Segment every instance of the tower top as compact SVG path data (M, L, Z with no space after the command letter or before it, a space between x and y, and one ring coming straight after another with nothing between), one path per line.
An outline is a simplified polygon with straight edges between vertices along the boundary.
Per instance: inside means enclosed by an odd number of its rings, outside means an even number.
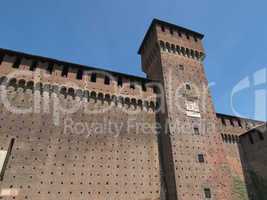
M141 54L141 52L148 38L150 33L156 25L159 25L173 30L174 31L179 31L184 33L187 34L191 35L197 38L202 40L204 37L204 35L198 32L193 31L183 27L167 22L157 19L153 19L152 22L149 27L148 31L147 31L143 40L138 51L138 54Z

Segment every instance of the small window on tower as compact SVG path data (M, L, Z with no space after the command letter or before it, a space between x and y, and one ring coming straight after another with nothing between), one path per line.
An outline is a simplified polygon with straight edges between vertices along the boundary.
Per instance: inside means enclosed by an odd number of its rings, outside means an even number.
M184 70L184 66L183 65L179 65L179 69L183 71Z
M21 58L19 57L17 57L12 67L15 68L19 68L19 66L21 62Z
M96 82L96 73L92 73L91 76L91 82Z
M67 77L69 69L68 70L68 66L64 66L61 74L62 77Z
M211 190L209 188L205 188L204 191L205 197L206 199L210 199L211 197Z
M145 83L142 82L142 91L147 91L147 89Z
M190 84L186 84L186 88L187 90L191 90L191 88Z
M226 125L226 123L224 118L221 118L222 123L225 127Z
M166 27L162 26L161 27L162 32L165 32L165 28Z
M194 128L194 134L196 135L200 135L199 128L195 127Z
M135 89L135 86L133 82L131 80L130 83L130 87L131 89Z
M0 65L1 65L4 58L4 54L0 54Z
M76 77L78 80L82 80L83 74L83 70L82 69L78 69L78 71Z
M110 83L110 79L107 75L106 77L105 75L104 84L109 85Z
M117 83L119 87L122 87L123 84L122 77L118 77L118 82Z
M173 35L173 29L170 29L170 34Z
M204 163L205 162L204 157L204 155L202 154L198 154L198 159L199 163Z
M50 74L52 74L53 68L53 63L49 63L49 64L47 68L47 72Z
M37 67L38 61L33 61L30 67L30 71L34 71Z

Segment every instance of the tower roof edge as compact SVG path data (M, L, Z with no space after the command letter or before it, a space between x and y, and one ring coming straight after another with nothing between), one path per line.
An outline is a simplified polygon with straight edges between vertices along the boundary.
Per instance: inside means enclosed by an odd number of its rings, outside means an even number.
M204 38L204 34L194 31L191 30L174 24L154 18L151 23L149 27L141 44L138 51L138 54L141 54L141 52L147 39L148 39L149 34L154 26L157 24L162 25L164 25L168 27L173 28L173 29L182 31L186 33L191 34L199 38L199 39L203 39Z

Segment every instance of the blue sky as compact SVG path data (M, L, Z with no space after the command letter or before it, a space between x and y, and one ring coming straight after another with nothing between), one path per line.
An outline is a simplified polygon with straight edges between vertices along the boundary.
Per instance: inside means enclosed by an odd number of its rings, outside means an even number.
M205 69L209 82L216 83L211 89L216 111L229 114L233 113L230 103L230 95L233 87L241 80L247 77L251 86L239 92L233 97L233 103L237 112L243 116L260 119L266 119L266 100L262 97L257 104L263 109L258 109L255 117L255 91L262 89L266 92L266 83L255 86L252 77L253 73L267 66L267 27L266 23L267 15L266 9L267 2L263 0L250 1L242 0L226 0L222 1L206 0L199 1L161 0L118 0L114 1L100 0L93 1L81 0L70 1L62 0L48 0L44 1L32 0L22 0L18 1L10 0L2 0L1 5L0 20L1 18L0 47L7 48L92 66L96 66L121 72L144 76L140 68L140 59L137 53L138 48L152 19L157 18L164 20L201 32L205 34L204 44L206 51Z

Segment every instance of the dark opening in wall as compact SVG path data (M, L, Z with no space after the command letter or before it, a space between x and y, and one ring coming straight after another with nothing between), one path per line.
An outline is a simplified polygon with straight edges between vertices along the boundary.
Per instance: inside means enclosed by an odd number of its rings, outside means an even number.
M248 135L250 143L253 144L254 144L254 141L252 136L250 132Z
M204 190L205 198L210 199L211 197L211 192L210 188L204 188Z
M186 84L186 88L187 90L191 90L191 88L190 84Z
M194 133L195 135L199 135L200 134L199 129L200 128L194 127Z
M204 157L204 155L202 154L198 154L198 160L200 163L204 163L205 162Z
M189 41L190 37L190 36L187 34L186 36Z
M0 54L0 66L2 63L4 58L4 54Z
M76 76L76 77L78 80L82 80L83 74L83 70L82 69L78 69Z
M91 82L96 82L96 77L97 79L96 73L92 73L91 76Z
M179 69L183 71L184 70L184 66L183 65L179 65Z
M162 32L165 32L165 28L166 27L162 26L161 27Z
M53 68L53 63L49 63L49 64L47 68L47 72L50 74L52 74Z
M122 81L122 77L118 77L117 84L119 87L122 87L123 83Z
M194 37L195 42L199 42L198 41L197 37Z
M104 81L105 86L106 85L110 85L110 78L107 76L105 76Z
M16 62L14 62L12 67L15 68L19 68L19 67L21 63L21 58L19 57L17 57L15 61Z
M135 89L135 86L133 81L130 81L130 87L131 89Z
M173 35L173 29L170 29L170 34Z
M33 61L30 67L30 71L34 71L36 69L38 62L39 61Z
M234 125L235 127L233 119L230 119L230 123L233 127Z
M226 125L226 123L224 118L221 118L222 123L225 127Z
M142 82L141 86L142 84L142 91L147 91L147 89L145 83Z
M69 69L68 66L63 66L63 69L61 75L63 77L67 77Z

